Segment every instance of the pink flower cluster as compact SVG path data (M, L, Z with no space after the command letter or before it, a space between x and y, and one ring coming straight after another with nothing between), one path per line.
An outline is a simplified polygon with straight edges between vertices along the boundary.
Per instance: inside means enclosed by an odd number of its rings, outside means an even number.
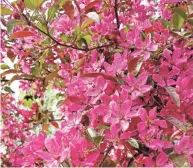
M19 58L15 69L10 69L2 74L5 88L15 80L20 80L20 88L27 96L16 101L11 91L6 89L2 96L1 109L3 124L1 131L2 144L7 148L1 153L2 166L7 167L12 166L17 167L21 166L56 167L139 167L176 167L193 166L193 45L192 26L193 12L189 8L193 3L184 1L161 0L157 3L149 0L144 4L141 0L111 1L86 0L62 1L43 2L43 7L36 7L37 14L31 15L35 8L27 3L17 0L13 7L15 12L23 13L23 18L27 24L15 24L11 36L13 41L2 39L2 50L6 52L11 61L15 55ZM59 120L54 111L46 110L46 91L49 87L61 98L57 105L60 116ZM8 17L3 18L7 25L13 20L15 15L13 14ZM16 75L9 81L5 81L6 75L12 73ZM5 33L9 36L8 27ZM30 32L34 32L32 38ZM30 101L31 105L25 105ZM44 15L47 10L48 16Z

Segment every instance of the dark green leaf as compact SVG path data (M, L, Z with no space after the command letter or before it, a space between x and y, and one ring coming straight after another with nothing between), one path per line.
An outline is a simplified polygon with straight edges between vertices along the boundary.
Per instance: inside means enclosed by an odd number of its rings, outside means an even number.
M5 87L4 90L9 93L16 93L9 87Z
M93 139L90 135L88 131L85 131L84 133L85 137L88 141L93 142Z
M86 35L82 37L80 38L83 38L86 42L88 46L91 42L91 36L90 35Z
M99 145L101 142L103 138L103 136L97 136L93 138L95 143L95 144Z

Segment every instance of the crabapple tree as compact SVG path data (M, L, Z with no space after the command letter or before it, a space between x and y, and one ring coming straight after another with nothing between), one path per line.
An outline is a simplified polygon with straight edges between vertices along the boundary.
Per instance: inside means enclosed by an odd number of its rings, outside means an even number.
M1 7L1 136L1 167L39 166L60 167L157 167L178 167L193 166L193 0L69 0L1 0Z

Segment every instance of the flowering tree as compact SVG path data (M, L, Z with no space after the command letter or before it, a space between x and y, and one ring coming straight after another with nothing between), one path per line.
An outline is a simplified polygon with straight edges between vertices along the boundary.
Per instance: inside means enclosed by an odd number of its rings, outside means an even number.
M193 35L193 0L149 0L145 1L139 0L18 0L13 1L3 0L1 4L1 67L2 71L1 76L2 89L1 106L2 123L1 134L1 160L2 166L25 166L74 167L79 166L112 167L116 166L127 167L140 167L144 166L151 167L176 167L193 166ZM19 81L20 96L16 96L15 91L11 85ZM14 65L6 64L5 60L9 60Z

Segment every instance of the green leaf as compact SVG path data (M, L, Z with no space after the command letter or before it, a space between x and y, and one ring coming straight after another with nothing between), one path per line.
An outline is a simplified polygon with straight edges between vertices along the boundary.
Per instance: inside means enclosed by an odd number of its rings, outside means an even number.
M168 20L162 19L161 20L161 21L164 26L164 27L168 28L166 27L170 28L172 25L171 24Z
M99 145L101 142L103 138L103 136L97 136L93 138L95 143L95 144Z
M90 35L86 35L82 37L86 42L88 46L91 42L91 36Z
M9 87L5 87L4 90L9 93L16 93Z
M81 47L83 45L88 46L91 42L91 36L87 34L85 35L86 34L82 34L81 36L80 34L78 41L77 41L79 46Z
M73 37L78 37L81 33L82 30L80 26L77 26L73 32Z
M138 149L139 147L139 145L136 139L132 138L131 138L127 141L129 142L132 147L133 145L133 147Z
M175 8L174 11L179 14L182 18L186 20L187 19L187 15L183 9L179 8Z
M124 28L124 33L128 33L129 29L129 27L127 26L125 27Z
M175 88L173 87L165 87L166 90L172 99L175 104L179 107L180 107L180 97L176 92Z
M89 134L92 138L96 137L97 135L96 130L95 132L94 128L88 128L88 130L87 130Z
M8 33L12 33L13 28L18 25L23 24L23 21L22 20L18 20L12 19L13 20L9 20L7 23L7 29Z
M70 0L57 0L56 3L57 4L61 7L68 1Z
M92 138L87 130L84 132L85 137L88 141L93 142L93 138Z
M0 6L0 11L1 15L9 15L13 14L13 11L3 6Z
M177 128L183 131L185 131L189 129L189 127L192 127L187 124L189 123L184 123L174 117L170 116L164 118L166 119L166 120L171 123Z
M9 69L9 66L5 64L4 64L0 65L0 66L2 70Z
M103 125L99 125L98 128L106 130L109 130L110 128L110 126Z
M171 156L170 154L170 159L176 167L190 167L190 164L188 160L184 155L176 154L172 154Z
M175 12L172 19L172 22L175 28L179 30L181 29L184 23L184 21L183 17L182 17L176 12Z
M38 67L34 67L33 69L32 67L32 76L39 76L41 71L42 71L42 69Z
M23 99L23 103L24 107L29 108L29 110L32 106L34 102L33 100L29 99L30 100Z
M55 5L51 7L48 11L48 15L47 20L50 21L55 17L56 13L59 8L59 5Z
M61 38L63 42L68 42L70 38L66 35L64 33L63 35L62 33Z
M36 26L40 29L45 32L47 32L47 30L46 25L40 22L39 23L38 22Z
M42 3L46 0L24 0L25 6L30 9L32 10L37 9L40 7L41 7Z

